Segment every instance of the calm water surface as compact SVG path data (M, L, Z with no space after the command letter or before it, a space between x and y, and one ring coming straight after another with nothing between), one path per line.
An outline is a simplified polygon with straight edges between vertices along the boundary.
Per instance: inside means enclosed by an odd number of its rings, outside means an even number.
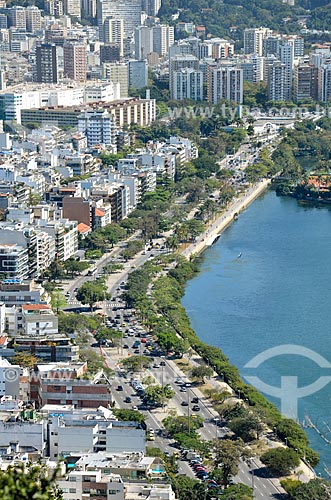
M244 368L245 364L256 355L269 348L286 344L294 344L312 349L324 357L331 363L331 212L328 207L316 208L301 206L293 199L277 197L273 191L268 191L251 205L221 236L218 242L205 252L200 273L188 284L183 301L194 328L201 339L209 344L222 348L232 363L238 367L242 375L255 375L268 384L280 387L281 376L297 376L300 387L313 383L321 376L331 376L331 369L321 368L313 361L298 355L282 355L266 361L255 371ZM331 439L331 392L331 381L325 388L299 401L299 417L302 421L306 414ZM331 468L331 445L327 444L310 428L307 432L313 446L321 455L321 464L317 470L324 475L325 466ZM267 396L279 407L281 401Z

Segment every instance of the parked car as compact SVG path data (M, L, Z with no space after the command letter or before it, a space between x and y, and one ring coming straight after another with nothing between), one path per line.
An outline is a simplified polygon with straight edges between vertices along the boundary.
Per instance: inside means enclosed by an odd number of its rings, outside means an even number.
M131 397L127 396L124 400L125 403L131 403L132 401Z
M186 401L182 401L181 406L188 406L188 402Z
M117 391L123 391L123 386L119 385L118 384Z
M200 411L200 407L198 405L194 405L192 408L192 411L196 411L196 412Z

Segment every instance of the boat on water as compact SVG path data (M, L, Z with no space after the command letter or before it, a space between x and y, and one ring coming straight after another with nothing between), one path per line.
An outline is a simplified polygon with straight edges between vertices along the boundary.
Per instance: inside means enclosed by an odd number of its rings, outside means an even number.
M238 259L242 257L242 253L241 251L238 255L237 259L238 257Z

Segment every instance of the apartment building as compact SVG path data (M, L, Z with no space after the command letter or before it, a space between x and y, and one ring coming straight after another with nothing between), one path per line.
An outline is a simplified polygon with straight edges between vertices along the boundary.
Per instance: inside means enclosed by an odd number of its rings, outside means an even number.
M226 65L215 67L210 67L207 84L208 85L207 94L208 101L215 104L221 100L229 100L239 104L243 103L243 70L236 66Z
M75 408L97 408L101 406L107 407L111 404L112 400L109 382L100 371L92 380L86 380L79 377L87 370L86 365L72 365L66 364L58 365L38 365L34 374L34 384L31 388L31 398L39 408L47 404L64 405L74 405Z
M22 246L15 243L0 243L0 276L4 278L26 279L29 275L28 258L28 252L27 248Z

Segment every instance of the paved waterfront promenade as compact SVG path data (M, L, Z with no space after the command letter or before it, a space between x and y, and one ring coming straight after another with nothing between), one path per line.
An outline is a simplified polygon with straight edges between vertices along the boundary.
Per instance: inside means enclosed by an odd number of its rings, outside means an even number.
M256 184L244 192L239 198L235 199L223 213L213 222L208 225L205 232L197 238L195 242L189 245L186 249L181 252L188 259L192 256L201 253L207 247L213 244L213 243L218 236L227 226L233 222L235 215L240 213L242 211L260 195L271 183L271 179L264 179L264 180Z

